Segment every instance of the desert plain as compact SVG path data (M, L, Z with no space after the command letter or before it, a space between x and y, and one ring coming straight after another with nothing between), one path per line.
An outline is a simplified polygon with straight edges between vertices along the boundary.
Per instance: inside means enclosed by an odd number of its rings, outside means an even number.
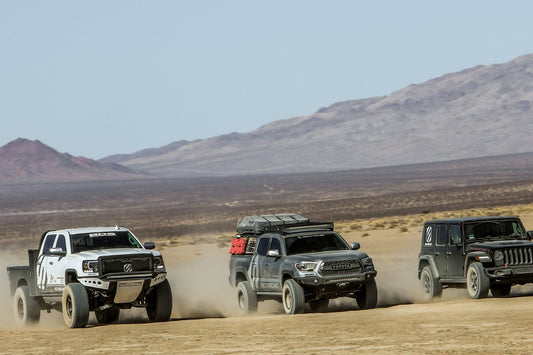
M445 289L441 300L422 304L417 276L417 261L423 221L427 219L472 215L519 215L527 230L533 230L533 184L529 181L503 181L465 186L464 180L440 182L438 187L408 179L380 186L375 179L370 179L365 190L339 186L339 178L335 189L319 181L305 194L287 183L279 193L279 182L253 180L257 186L244 198L228 199L228 194L243 196L247 185L225 182L225 188L209 188L210 183L185 190L169 182L124 184L119 190L114 183L95 186L89 184L40 187L4 187L0 210L2 234L0 240L0 311L0 354L7 354L246 354L250 353L267 354L429 354L524 354L533 352L533 285L514 286L509 298L469 299L465 290ZM117 324L99 325L92 315L85 329L66 329L60 312L43 313L39 324L33 327L18 328L13 324L12 303L5 266L26 264L26 248L36 248L40 234L49 228L116 224L129 228L144 241L154 241L164 256L173 293L173 312L170 322L150 323L141 309L123 310ZM300 213L314 220L334 220L337 230L349 242L357 241L374 260L378 273L377 279L379 298L378 308L370 310L358 310L354 299L339 299L332 302L327 312L284 315L280 304L273 301L261 303L255 315L237 316L235 291L228 283L229 245L237 219L244 215L262 213L287 212Z

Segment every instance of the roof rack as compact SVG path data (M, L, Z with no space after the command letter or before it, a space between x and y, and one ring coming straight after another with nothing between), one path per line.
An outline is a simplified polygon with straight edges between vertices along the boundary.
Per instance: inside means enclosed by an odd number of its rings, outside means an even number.
M238 222L237 228L237 232L243 234L247 233L260 234L267 232L293 233L305 230L315 229L320 229L333 230L333 222L310 222L308 218L303 217L297 214L277 214L275 215L246 216Z

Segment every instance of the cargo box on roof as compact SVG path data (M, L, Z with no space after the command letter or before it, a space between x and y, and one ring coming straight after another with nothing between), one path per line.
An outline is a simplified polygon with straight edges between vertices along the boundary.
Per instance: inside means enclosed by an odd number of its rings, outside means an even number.
M308 223L309 219L297 214L277 214L275 215L247 216L243 218L238 222L237 229L237 233L249 233L260 234L264 232L265 227L287 225L303 223Z

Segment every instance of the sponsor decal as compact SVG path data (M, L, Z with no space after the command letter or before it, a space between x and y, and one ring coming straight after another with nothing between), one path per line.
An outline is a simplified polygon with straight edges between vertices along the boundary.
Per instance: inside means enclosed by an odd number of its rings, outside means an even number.
M133 270L133 265L131 263L127 263L123 265L124 272L132 272Z

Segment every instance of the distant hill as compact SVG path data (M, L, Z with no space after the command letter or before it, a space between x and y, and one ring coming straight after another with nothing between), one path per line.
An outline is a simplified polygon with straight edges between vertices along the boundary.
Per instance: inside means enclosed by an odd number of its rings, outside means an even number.
M84 157L75 157L69 154L59 152L37 140L33 141L20 138L0 147L0 183L25 182L64 181L89 180L108 180L142 178L148 177L148 174L142 174L117 164L110 164L100 163Z
M503 64L482 65L439 77L417 85L411 85L387 96L338 102L311 115L276 121L249 133L234 133L192 142L177 142L158 150L104 158L101 162L111 161L136 170L140 170L167 177L192 176L212 176L332 171L409 164L531 152L531 134L533 130L533 54L528 54Z

